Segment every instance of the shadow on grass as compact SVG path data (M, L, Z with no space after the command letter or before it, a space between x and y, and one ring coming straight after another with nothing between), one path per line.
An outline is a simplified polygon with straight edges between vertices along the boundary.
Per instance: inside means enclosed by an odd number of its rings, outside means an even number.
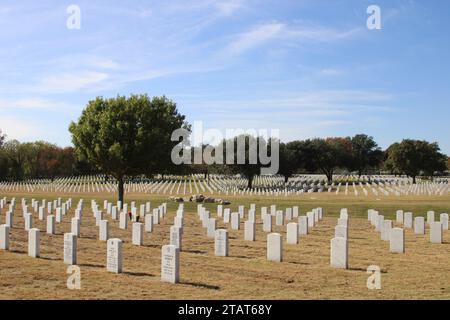
M39 257L41 259L51 261L53 261L64 260L59 258L45 257L41 257L43 256Z
M79 267L84 267L99 268L106 268L106 266L99 264L83 263L85 264L78 264Z
M197 254L207 254L207 251L197 250L182 250L182 252Z
M218 286L205 284L203 283L185 282L180 282L180 284L184 285L188 285L190 286L203 288L213 290L218 290L221 288Z
M159 245L149 244L144 244L142 245L141 246L141 247L154 248L159 248L159 249L163 246Z
M357 271L367 273L367 269L356 267L349 267L348 270L353 271ZM387 274L387 271L385 270L380 270L380 273L385 274Z
M285 261L290 264L303 265L311 265L311 263L302 262L294 261Z
M155 275L153 274L142 272L123 272L123 274L133 276L137 276L141 277L144 276L155 277Z
M83 239L97 240L97 237L95 236L81 236L78 238Z
M12 250L8 250L12 253L23 254L27 254L27 252L23 250L19 250L16 249Z
M233 255L229 255L230 258L234 258L245 259L255 259L252 257L245 256Z

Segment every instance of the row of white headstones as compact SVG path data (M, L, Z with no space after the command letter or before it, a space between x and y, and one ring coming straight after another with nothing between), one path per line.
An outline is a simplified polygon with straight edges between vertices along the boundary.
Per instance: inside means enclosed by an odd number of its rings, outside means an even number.
M390 249L391 253L405 253L405 229L412 229L414 224L414 233L424 235L426 229L425 218L420 216L413 218L413 213L401 210L397 210L396 215L396 222L403 225L403 228L393 227L393 221L385 219L379 212L373 209L368 209L368 221L375 227L375 231L380 233L381 240L385 241L389 241ZM331 266L344 269L348 268L348 209L341 209L340 216L335 231L335 236L331 242ZM449 230L449 215L446 213L440 213L440 221L435 221L435 211L427 211L427 222L430 232L430 242L436 244L442 244L443 240L443 230Z
M254 183L255 189L241 189L246 183L246 179L224 179L216 177L213 174L207 182L202 179L195 179L195 175L191 175L193 179L189 184L188 180L168 180L144 183L142 182L125 184L125 190L128 192L137 192L165 194L187 194L187 186L190 194L193 191L192 184L197 192L206 192L222 194L223 193L227 195L231 194L280 195L299 195L304 193L303 186L306 184L312 187L305 192L310 193L314 192L313 186L319 187L319 192L325 191L325 185L315 184L324 182L321 179L317 180L317 175L314 183L310 184L312 180L308 178L297 177L291 178L288 184L284 186L284 180L279 177L256 177ZM368 196L368 188L377 196L381 194L388 196L391 194L398 196L402 195L415 194L442 195L450 191L450 184L442 182L439 183L405 184L405 178L397 178L392 182L358 182L364 195ZM116 185L110 182L106 183L93 182L74 184L72 183L78 179L72 179L68 178L48 185L47 181L43 184L38 180L33 180L29 182L8 182L0 183L0 190L17 190L25 188L29 192L40 190L44 191L65 192L108 192L112 193L116 192ZM352 185L355 196L359 196L359 192L356 188L356 185L353 181ZM345 185L345 195L349 194L348 181ZM336 194L339 194L342 183L337 184ZM336 183L332 183L331 187L328 187L328 192L332 191ZM283 181L281 186L279 181Z
M261 208L261 217L263 221L263 232L269 232L267 239L267 259L271 261L282 262L282 236L277 233L272 233L272 218L275 218L275 225L284 226L286 221L298 219L298 223L294 222L287 223L287 244L297 244L299 235L307 235L314 226L322 219L323 213L322 207L314 209L303 216L298 216L298 206L287 208L285 212L276 209L276 205L271 205L269 214L267 207ZM170 244L162 247L161 280L175 283L179 281L179 253L182 248L184 205L180 203L174 219L174 225L170 227ZM107 271L118 273L122 273L122 239L109 238L109 222L103 218L103 214L95 200L92 200L91 206L93 215L99 228L99 241L107 241ZM137 221L137 209L133 202L131 208L133 225L132 230L132 245L143 245L143 231L152 232L154 223L159 224L160 220L164 218L167 212L167 207L165 203L153 210L152 214L147 213L150 208L150 203L140 206L141 211L145 217L145 225ZM216 219L210 217L209 212L200 204L197 209L203 226L207 229L207 236L215 239L215 255L225 257L229 255L228 231L224 229L216 229ZM81 198L75 210L75 215L71 221L71 232L64 234L64 263L71 265L77 265L77 239L80 235L80 228L82 219L83 203ZM32 228L32 215L23 198L22 205L25 222L25 228L28 232L28 253L30 257L39 258L40 229ZM240 205L237 213L218 204L217 209L217 216L223 218L224 223L230 224L232 230L240 230L240 221L245 215L245 207ZM9 250L9 235L13 220L11 216L14 212L15 200L13 198L7 215L11 214L5 225L0 226L0 249ZM247 215L248 219L244 224L245 232L244 239L248 241L255 241L255 219L256 207L253 203ZM71 198L64 203L65 209L61 211L61 218L56 220L53 214L47 215L47 234L56 234L55 221L60 222L72 204ZM120 206L120 202L115 206L105 200L104 207L113 220L117 220L116 208ZM128 229L128 219L126 209L120 213L119 229ZM34 198L31 205L41 213L46 201L44 200L42 206L36 206ZM48 206L48 213L52 213L51 206ZM39 215L40 219L44 221L44 217ZM55 211L60 212L60 206ZM60 200L55 204L62 204Z
M286 243L291 244L298 244L299 235L307 235L311 229L324 217L322 208L313 209L304 216L298 216L298 205L284 211L276 209L276 205L272 205L269 212L267 207L261 207L261 219L263 223L263 231L268 232L267 239L267 261L282 262L283 244L281 233L272 233L272 217L278 227L285 225L285 221L298 219L298 223L289 221L286 226ZM184 205L180 204L176 213L173 226L170 227L170 244L162 247L161 280L175 283L179 281L179 253L182 248ZM95 200L92 200L91 206L99 231L99 240L107 242L107 271L118 273L122 272L122 240L115 238L109 240L109 227L108 220L104 220ZM330 263L332 267L348 269L348 209L341 210L335 232L335 236L331 241ZM131 207L133 225L132 230L132 245L143 245L143 231L152 232L154 223L158 225L167 213L167 207L165 203L154 209L152 214L148 213L150 209L150 202L140 206L141 215L145 215L145 225L137 221L137 209L134 202ZM375 230L381 233L381 240L390 241L390 252L404 252L404 229L392 227L392 221L386 219L375 210L368 209L368 220L375 226ZM197 213L202 225L206 230L207 237L215 239L215 256L229 256L228 229L217 229L217 219L210 217L210 212L200 203L197 208ZM75 216L71 222L71 233L64 234L64 263L76 265L76 240L80 235L80 227L84 200L80 200L75 211ZM241 225L240 220L245 218L245 206L238 206L238 212L231 212L231 209L217 205L217 217L223 219L224 224L230 224L231 230L239 230ZM427 221L430 226L430 240L434 243L442 243L442 229L448 230L448 214L444 213L440 215L440 222L434 222L434 212L427 212ZM39 230L31 228L30 213L27 212L27 206L22 202L25 221L25 227L29 232L28 250L31 257L39 257ZM255 241L255 225L256 205L251 203L244 226L244 241ZM7 224L0 226L0 249L9 249L9 229L12 225L12 218L7 220ZM412 228L412 213L399 210L396 217L398 223L404 223L405 228ZM104 207L113 220L117 219L116 208L121 206L119 202L116 207L104 200ZM421 234L425 232L424 217L416 217L414 224L416 233ZM119 228L127 229L128 213L124 209L120 214ZM53 215L48 215L47 220L47 233L55 234L55 227ZM64 212L71 207L71 198L63 204L67 207ZM15 201L12 199L10 209L14 210ZM32 201L34 208L36 202Z

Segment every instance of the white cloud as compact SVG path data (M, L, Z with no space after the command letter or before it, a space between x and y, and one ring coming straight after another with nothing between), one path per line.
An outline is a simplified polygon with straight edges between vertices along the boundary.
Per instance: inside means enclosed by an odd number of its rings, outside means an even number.
M95 89L95 85L102 85L100 84L109 78L108 73L93 71L82 71L80 72L64 73L52 75L46 77L32 89L32 91L50 93L61 93L74 92L78 91L82 89L86 89L90 90Z
M33 109L37 110L60 111L71 111L77 109L75 106L70 105L66 103L53 100L49 100L38 97L32 97L28 98L25 98L13 100L0 100L0 109L27 109L31 110Z
M236 35L232 41L224 48L224 57L236 55L239 55L257 47L265 44L270 41L282 41L283 44L289 44L299 42L328 42L340 40L349 39L361 33L362 28L358 28L342 31L336 29L321 27L323 26L302 26L277 22L272 22L261 25L258 25L246 32Z
M10 140L16 139L22 141L30 141L34 140L39 139L44 136L47 130L49 129L37 124L40 122L27 120L22 118L12 116L8 117L2 116L0 119L0 127L3 133L7 134L7 139Z
M250 30L237 36L237 38L230 43L225 49L226 54L238 55L263 44L277 36L282 30L285 26L283 23L273 22L257 26Z
M325 68L327 69L323 69L318 72L322 75L327 76L334 76L342 74L342 71L337 69L329 68Z
M331 28L328 28L321 26L295 25L293 25L285 29L283 35L286 39L299 40L308 40L318 42L328 42L332 41L348 39L353 37L359 34L366 29L362 28L355 28L343 31Z
M220 15L227 16L231 15L240 9L244 7L243 2L238 0L231 0L229 1L219 1L215 3L215 5Z

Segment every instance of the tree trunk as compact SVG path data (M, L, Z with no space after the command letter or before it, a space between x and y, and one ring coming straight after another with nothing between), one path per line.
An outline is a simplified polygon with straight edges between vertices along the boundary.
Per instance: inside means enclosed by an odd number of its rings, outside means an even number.
M204 180L207 180L208 174L206 171L204 174Z
M284 176L284 182L287 183L288 183L289 176L285 175L287 176Z
M251 177L248 177L248 188L251 189L252 189L252 186L253 176L249 176Z
M330 184L333 182L333 172L327 172L326 175L329 185Z
M416 184L416 176L412 176L413 180L413 184Z
M124 192L124 184L123 177L120 177L118 180L118 200L122 202L121 203L122 208L119 209L121 209L123 208Z

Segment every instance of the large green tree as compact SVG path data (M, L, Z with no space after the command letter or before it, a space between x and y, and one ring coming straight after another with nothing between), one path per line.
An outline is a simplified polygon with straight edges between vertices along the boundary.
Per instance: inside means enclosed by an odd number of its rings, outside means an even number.
M447 156L441 153L440 154L440 149L437 143L430 143L426 141L406 139L399 143L392 145L388 150L388 162L397 172L405 174L412 178L415 185L416 181L416 177L421 174L432 176L436 172L442 172L446 170L446 166Z
M251 135L243 134L233 138L222 142L223 154L224 154L223 159L225 162L227 167L230 168L233 173L239 174L247 179L247 188L251 189L253 186L253 178L261 173L261 168L262 168L268 165L266 163L262 163L260 156L261 152L263 153L272 152L270 144L262 137L255 137ZM259 150L263 147L265 152Z
M71 122L69 130L72 135L72 141L77 151L81 154L83 158L94 164L106 174L113 176L118 182L118 198L123 204L124 192L124 182L126 177L143 174L150 175L163 168L170 163L171 149L178 143L171 141L171 135L173 131L186 125L184 116L179 113L175 103L165 97L158 97L150 98L146 95L133 95L129 97L119 96L109 99L105 99L101 97L89 102L77 122Z
M347 168L351 162L351 153L352 147L350 139L346 138L333 137L324 139L318 138L311 140L308 147L312 149L311 159L308 160L308 166L311 168L316 168L326 175L329 184L332 182L334 173L337 168Z
M296 172L300 166L297 156L298 155L295 143L280 143L279 148L279 172L284 178L286 184L289 178Z
M357 171L359 176L366 172L367 168L374 168L378 167L381 162L383 158L383 153L374 140L373 137L363 134L358 134L353 137L348 138L351 142L352 149L350 165L350 169Z

